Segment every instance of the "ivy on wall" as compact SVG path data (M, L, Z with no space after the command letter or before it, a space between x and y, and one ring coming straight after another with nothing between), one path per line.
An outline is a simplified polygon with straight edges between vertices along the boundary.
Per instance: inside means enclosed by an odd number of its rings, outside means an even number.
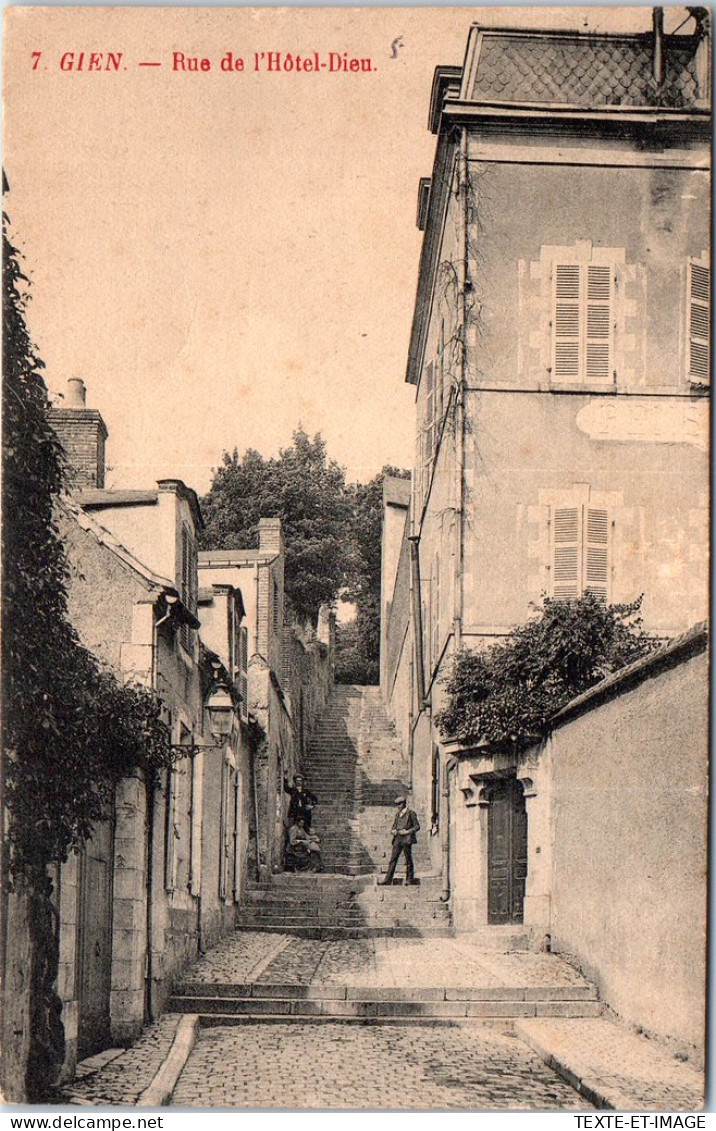
M640 617L641 598L630 604L606 605L591 594L567 601L545 598L532 620L514 630L506 640L482 652L462 650L455 658L446 682L447 704L435 717L444 738L456 738L466 745L483 742L496 752L520 752L548 734L554 717L571 700L610 674L651 651L656 644L643 630Z
M3 686L2 763L7 825L3 881L6 887L26 896L33 957L30 974L32 1027L26 1079L27 1098L35 1102L50 1096L63 1056L59 1002L53 986L57 970L58 927L48 867L63 862L90 837L94 823L106 817L117 781L138 769L155 778L170 760L169 734L161 718L161 703L149 689L124 685L81 645L67 613L67 559L54 519L55 502L65 487L64 453L48 421L48 394L42 375L43 364L28 334L26 318L29 282L22 269L20 255L8 238L8 218L3 214L3 404L2 561L4 592L2 607Z

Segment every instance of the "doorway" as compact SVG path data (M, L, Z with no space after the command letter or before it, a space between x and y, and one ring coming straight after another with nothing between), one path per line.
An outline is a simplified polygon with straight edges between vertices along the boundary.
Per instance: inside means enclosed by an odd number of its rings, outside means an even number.
M112 944L112 893L114 832L113 821L109 819L95 825L92 837L84 846L80 861L78 915L78 1058L84 1058L108 1047L110 1040L110 1000Z
M488 924L514 924L523 922L525 889L527 872L527 818L523 787L514 777L496 782L489 793L488 840Z

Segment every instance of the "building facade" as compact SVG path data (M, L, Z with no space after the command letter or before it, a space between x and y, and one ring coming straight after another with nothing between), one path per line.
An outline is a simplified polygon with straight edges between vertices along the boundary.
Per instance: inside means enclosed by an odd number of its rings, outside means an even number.
M207 616L207 642L200 639L197 539L203 524L196 494L179 480L162 480L150 491L112 490L104 487L104 447L108 432L99 412L85 407L84 385L75 379L65 406L52 411L52 423L68 455L73 491L58 503L57 521L69 560L68 613L82 643L122 681L150 688L160 699L172 746L171 764L155 782L138 772L120 782L106 816L78 854L71 856L54 877L59 927L60 960L57 990L61 1002L66 1048L65 1074L71 1075L76 1059L136 1038L144 1023L162 1012L178 974L221 935L233 929L247 874L249 742L240 666L233 666L226 642ZM242 635L244 609L240 591L227 596L232 630Z
M414 796L437 832L430 844L458 929L475 930L497 924L531 925L536 943L550 932L550 907L529 898L529 810L538 789L513 760L448 744L433 723L455 652L488 647L528 618L543 596L569 599L589 592L612 604L642 600L643 625L656 637L667 642L706 617L708 593L708 426L710 291L710 42L698 13L679 34L664 35L658 13L652 31L639 36L522 31L472 26L463 67L437 68L428 119L437 140L433 176L420 184L418 222L424 233L407 374L416 391L416 453L408 518L386 494L381 684L400 734L410 750Z

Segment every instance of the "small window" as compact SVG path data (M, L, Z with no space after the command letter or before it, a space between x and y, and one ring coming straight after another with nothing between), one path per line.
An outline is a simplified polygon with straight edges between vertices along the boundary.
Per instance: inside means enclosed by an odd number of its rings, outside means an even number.
M710 268L708 253L704 251L700 258L690 258L688 266L688 307L689 377L692 382L707 385L710 381Z

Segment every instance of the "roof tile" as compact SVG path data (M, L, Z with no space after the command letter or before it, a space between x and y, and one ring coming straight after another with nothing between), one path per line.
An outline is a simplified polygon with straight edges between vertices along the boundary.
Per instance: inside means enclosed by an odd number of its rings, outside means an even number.
M587 106L616 105L686 107L693 105L698 95L695 55L699 40L696 36L667 37L665 44L665 70L663 88L658 91L653 78L650 38L643 36L615 36L607 37L569 35L550 37L504 32L484 34L474 87L468 96L471 100L491 100Z

